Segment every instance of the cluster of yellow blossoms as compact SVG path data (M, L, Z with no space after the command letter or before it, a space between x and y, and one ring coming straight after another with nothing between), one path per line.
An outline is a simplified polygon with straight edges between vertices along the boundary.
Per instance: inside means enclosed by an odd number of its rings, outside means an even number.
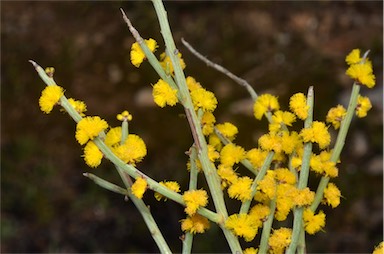
M289 99L289 110L285 111L281 110L278 98L270 94L264 94L257 97L253 107L254 117L260 121L264 116L269 120L269 132L258 138L258 146L247 151L242 147L233 143L239 130L234 124L228 122L217 124L213 113L217 106L217 99L213 93L205 89L193 77L187 76L186 82L195 111L199 112L201 128L208 145L208 156L220 179L222 188L227 191L228 196L244 203L255 202L249 211L232 214L225 221L225 227L246 241L252 241L268 216L273 216L278 221L284 221L295 208L303 208L303 227L308 234L315 234L325 226L325 215L323 211L316 213L310 209L316 194L309 187L298 189L298 178L303 162L304 144L309 143L317 144L318 153L313 152L310 157L309 168L315 175L333 178L338 176L337 164L331 161L332 150L330 150L331 137L327 123L338 129L347 113L342 104L330 109L324 121L312 121L311 126L298 132L288 130L299 120L307 120L310 107L307 103L307 97L302 93L296 93ZM142 160L147 152L144 141L136 134L128 134L123 141L122 127L110 128L106 121L97 116L85 116L86 107L84 103L70 99L71 104L83 118L76 125L76 140L84 146L84 161L91 167L97 167L101 162L103 155L94 142L96 138L104 142L116 156L126 163L134 165ZM197 213L198 209L207 205L209 196L204 189L184 191L182 198L185 204L186 219L181 220L181 230L193 233L202 233L209 228L208 220ZM349 68L345 73L357 82L370 88L375 85L375 78L372 72L372 63L365 57L360 57L360 50L354 50L345 58ZM153 100L160 107L176 105L179 101L179 91L161 78L153 87ZM291 241L292 229L282 227L272 231L268 241L269 251L273 253L283 253ZM42 93L39 103L42 111L48 114L64 94L64 90L58 86L48 86ZM323 203L334 208L340 204L341 192L334 183L328 183L323 195ZM138 68L146 58L138 43L133 43L131 50L131 63ZM137 198L142 198L147 187L146 179L138 177L130 190ZM359 96L356 111L357 117L364 117L372 106L367 97ZM169 57L164 52L160 56L160 63L166 72L173 75L174 70ZM250 165L251 176L240 176L237 169L241 163ZM179 183L171 181L159 183L175 192L180 192ZM156 41L151 39L144 41L153 53L158 47ZM122 121L130 121L133 117L126 111L116 117ZM267 166L264 177L256 181L254 176L261 172L262 166ZM257 249L248 248L243 253L257 253ZM156 192L154 197L158 200L167 198ZM183 70L185 64L179 52L178 57ZM200 160L194 159L198 169L202 170ZM268 155L272 156L272 163L265 165ZM272 211L270 207L272 203L276 204ZM187 168L192 167L189 161Z

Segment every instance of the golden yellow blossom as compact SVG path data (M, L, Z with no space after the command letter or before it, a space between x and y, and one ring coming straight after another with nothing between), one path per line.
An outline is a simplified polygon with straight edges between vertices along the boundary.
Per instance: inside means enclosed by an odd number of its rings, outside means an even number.
M216 121L215 117L212 112L205 111L203 115L201 120L202 130L204 135L207 136L213 133L214 129L214 125Z
M228 194L230 198L233 198L239 200L243 202L252 198L251 195L251 191L252 179L246 176L242 176L244 177L239 177L229 186L228 190Z
M203 88L197 88L190 93L193 104L196 111L200 108L205 112L207 112L205 111L211 112L215 110L217 105L217 100L214 94L211 92Z
M196 79L190 76L189 75L186 79L186 81L189 91L191 91L195 90L199 88L202 88L201 84L195 80Z
M119 125L119 127L115 127L110 129L107 133L105 137L105 141L104 141L107 146L112 147L120 143L122 134L122 129Z
M60 98L64 95L64 91L62 87L54 85L55 86L46 86L42 92L41 96L39 99L39 104L40 108L43 112L47 114L51 112L54 106L59 102Z
M136 42L132 44L130 55L131 60L132 64L136 67L139 67L143 61L146 57L138 42ZM144 41L145 43L151 51L152 52L154 52L158 46L156 41L155 40L150 38L151 39L145 40Z
M314 212L309 209L305 209L303 213L303 217L305 230L308 234L314 234L320 230L325 226L325 215L322 210L316 215L315 216Z
M333 208L337 207L340 203L341 192L340 191L334 183L328 183L327 187L324 190L324 198L323 202L329 205Z
M226 122L222 124L217 124L216 127L221 134L229 140L232 141L235 139L237 132L238 134L238 129L234 124L227 122Z
M366 97L359 95L358 98L356 109L356 115L360 118L362 118L366 116L368 111L372 108L372 105L368 97Z
M189 232L193 234L200 233L204 233L210 226L209 222L207 218L202 216L198 214L194 214L193 216L189 216L185 219L181 220L181 227L183 231L185 231Z
M236 163L238 163L242 160L245 159L245 149L232 143L229 143L223 147L220 153L220 157L221 163L222 164L225 166L232 166Z
M254 109L254 115L256 119L260 120L264 114L268 112L272 112L279 109L280 108L277 97L270 94L265 94L258 96L256 100L255 101L253 109Z
M261 225L261 222L253 217L247 214L234 214L230 216L229 216L225 223L225 227L229 229L237 236L244 237L245 241L249 242L253 240L255 237L257 233L258 229Z
M138 198L138 199L142 199L143 196L147 188L147 182L144 178L138 177L134 183L131 187L132 194Z
M276 230L274 230L270 237L268 241L272 253L283 253L284 249L289 246L289 245L291 241L292 231L291 229L282 227Z
M346 109L341 105L337 105L337 106L330 109L327 114L326 118L326 122L331 123L335 129L338 129L340 126L341 122L344 118L346 114Z
M103 157L103 154L95 144L93 141L89 141L84 148L84 159L87 165L94 168L95 167L99 166Z
M117 157L118 157L123 161L126 163L134 165L142 160L147 153L146 145L145 144L143 140L137 135L133 134L129 134L125 141L120 145L115 146L113 150Z
M308 111L309 107L307 104L306 98L304 94L302 93L297 93L293 95L292 95L290 99L289 106L292 112L296 114L296 115L299 119L304 120L306 119L308 115Z
M309 142L318 143L320 148L323 149L329 145L331 140L331 139L330 135L326 126L323 122L315 121L312 123L312 127L303 129L301 130L300 135L303 139L304 142Z
M174 106L178 102L178 98L177 96L178 90L171 88L170 85L160 78L159 80L153 87L152 93L154 100L157 105L161 107L165 107L165 105Z
M186 205L185 212L190 216L194 215L199 208L202 207L206 206L208 202L208 196L206 191L204 190L190 190L183 193L183 199Z
M253 148L247 152L246 157L251 163L254 168L257 169L261 168L261 167L263 164L268 153L267 151L264 151L258 148Z
M221 164L218 167L217 172L221 179L222 183L222 187L224 187L224 188L233 183L236 182L238 177L234 170L229 166L225 166Z
M91 140L98 136L101 131L105 130L108 126L107 122L99 117L98 116L94 116L94 117L89 116L84 118L77 123L76 130L76 138L78 142L82 145Z

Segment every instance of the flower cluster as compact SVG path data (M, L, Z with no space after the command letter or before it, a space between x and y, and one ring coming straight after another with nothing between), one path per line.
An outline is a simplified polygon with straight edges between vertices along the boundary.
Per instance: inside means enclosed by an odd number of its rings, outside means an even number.
M210 193L226 194L229 198L241 203L240 212L229 215L217 213L222 228L249 242L254 240L260 228L268 224L269 228L262 232L268 236L264 244L270 253L283 253L293 242L299 231L284 227L271 229L272 219L281 222L286 221L289 215L299 216L300 229L311 235L324 229L326 214L322 211L315 212L319 203L335 208L340 204L341 193L337 186L329 180L340 175L337 166L339 154L334 157L334 150L330 148L331 142L330 127L343 130L347 116L365 117L372 106L368 98L355 93L356 108L348 109L341 105L331 108L323 121L313 119L313 98L309 92L307 98L302 92L290 96L288 110L281 109L278 98L270 94L262 94L255 99L253 106L253 116L260 121L264 116L269 121L268 132L258 136L257 146L248 150L234 142L240 129L231 122L217 123L214 113L218 103L214 93L204 88L194 77L188 76L183 84L174 82L174 67L168 55L162 53L159 58L159 65L165 74L153 86L152 94L154 101L159 107L174 106L179 103L194 113L197 119L193 130L193 134L200 135L199 144L194 144L194 148L199 148L196 158L191 153L187 153L190 157L186 167L192 172L203 172L214 180L212 185L219 186L218 190L210 189ZM84 161L91 167L99 166L103 157L111 158L115 156L124 163L134 166L146 156L147 149L142 137L128 132L128 121L132 121L132 115L127 111L118 114L117 119L122 122L121 127L110 127L106 121L97 116L85 116L86 108L85 103L70 98L67 102L64 96L64 89L56 85L49 85L43 91L38 104L44 113L50 113L55 105L65 102L69 104L81 116L77 123L75 137L79 144L84 145ZM152 182L145 175L137 177L134 183L127 189L129 194L141 200L148 188L155 190L154 194L155 200L167 200L166 190L180 196L180 201L185 207L186 218L181 220L181 229L192 234L203 233L210 228L209 220L201 215L208 203L208 194L206 190L191 188L182 192L180 186L176 181L161 181L153 189ZM376 84L372 69L372 64L366 56L360 57L360 50L355 49L345 59L349 67L345 73L357 83L371 88ZM130 54L132 64L138 68L146 58L147 47L152 53L159 47L154 39L148 39L141 45L136 42L132 45ZM327 182L315 193L307 183L309 173ZM187 67L179 52L177 58L182 69ZM260 250L251 247L244 250L244 253L256 253ZM247 174L241 175L240 164L249 170ZM46 69L46 74L52 78L54 69ZM295 126L304 126L300 131ZM205 156L200 156L203 151Z

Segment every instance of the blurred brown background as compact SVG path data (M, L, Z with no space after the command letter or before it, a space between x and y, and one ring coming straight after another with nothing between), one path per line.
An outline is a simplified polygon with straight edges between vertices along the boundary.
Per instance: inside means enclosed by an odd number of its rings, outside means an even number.
M82 172L91 172L120 184L118 176L110 163L104 161L101 166L93 170L87 167L82 158L82 149L74 138L75 123L56 109L48 116L39 111L38 100L44 85L28 61L32 59L44 67L55 66L55 81L66 89L66 96L86 101L89 115L99 115L113 126L119 125L114 116L127 108L133 115L130 131L143 137L147 145L148 155L138 167L154 179L178 180L184 190L188 183L185 165L187 158L184 152L191 146L192 139L181 107L160 109L154 106L150 95L151 87L159 78L146 62L138 70L129 62L129 52L133 39L122 19L119 8L123 8L144 38L152 37L160 43L158 54L164 50L157 20L151 3L122 1L106 2L21 2L1 1L1 98L2 102L1 135L1 252L158 252L157 248L134 206L118 195L99 188L82 176ZM306 93L308 86L313 85L315 89L315 119L324 120L329 108L339 103L346 106L352 83L344 74L346 67L343 57L354 48L369 49L378 83L373 90L362 89L362 93L371 97L373 108L365 119L354 119L341 160L339 177L335 181L340 188L344 197L340 206L334 210L321 206L327 215L325 231L307 238L308 252L357 253L371 252L383 237L383 145L382 113L383 103L382 87L383 53L383 1L313 2L165 2L176 43L187 64L186 73L193 76L218 97L219 105L216 114L218 122L230 121L237 125L240 131L236 143L250 149L256 145L257 138L265 131L266 123L257 121L252 116L252 104L246 91L221 74L207 67L184 48L179 39L183 37L204 55L249 81L259 94L269 92L278 95L283 109L287 109L288 97L297 91ZM179 253L181 249L179 220L184 218L183 209L173 202L157 203L149 191L145 198L173 251ZM206 235L196 237L193 252L229 252L228 247L219 229L213 226ZM231 213L237 209L238 203L232 203ZM312 178L310 183L316 186L318 179Z

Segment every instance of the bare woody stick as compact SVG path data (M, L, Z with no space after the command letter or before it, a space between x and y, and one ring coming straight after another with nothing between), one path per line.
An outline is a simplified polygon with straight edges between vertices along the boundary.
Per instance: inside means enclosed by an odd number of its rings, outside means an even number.
M211 67L224 74L236 82L240 85L246 88L248 92L249 92L251 96L253 101L255 101L258 95L257 94L249 83L245 80L235 75L225 68L211 61L205 57L196 50L186 41L185 41L183 37L181 40L185 47L193 54L202 61L206 63L208 65L207 66Z

